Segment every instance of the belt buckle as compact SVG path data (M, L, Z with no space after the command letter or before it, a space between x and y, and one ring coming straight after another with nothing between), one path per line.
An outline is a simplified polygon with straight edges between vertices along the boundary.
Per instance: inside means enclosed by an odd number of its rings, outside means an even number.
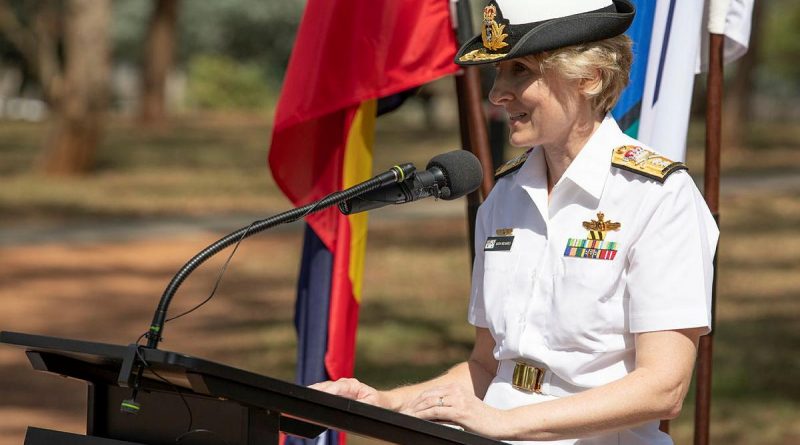
M512 378L512 386L520 391L531 392L541 394L541 387L545 372L545 369L536 367L522 362L516 362Z

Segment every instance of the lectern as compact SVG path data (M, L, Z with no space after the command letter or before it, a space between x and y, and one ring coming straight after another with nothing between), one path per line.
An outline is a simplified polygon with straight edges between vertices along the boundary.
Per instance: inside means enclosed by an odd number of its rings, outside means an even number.
M499 442L466 432L225 365L175 352L11 332L0 332L0 343L23 347L34 369L86 381L88 385L87 435L80 435L29 427L23 445L63 444L68 445L114 445L135 444L160 445L191 444L268 445L279 444L279 432L313 438L329 427L398 444L445 444L500 445ZM145 363L138 381L137 401L142 407L136 415L120 412L120 404L131 395L131 374L136 363Z

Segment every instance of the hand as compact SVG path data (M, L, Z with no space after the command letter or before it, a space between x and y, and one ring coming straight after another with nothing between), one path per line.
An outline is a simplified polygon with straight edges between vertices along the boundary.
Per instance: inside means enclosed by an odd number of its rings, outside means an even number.
M361 402L385 408L389 408L387 399L384 394L376 389L361 382L354 378L342 378L335 381L327 381L314 384L308 387L328 393L355 400Z
M407 404L401 409L402 413L428 420L451 422L461 426L466 430L488 437L502 439L504 435L502 428L504 426L502 410L491 407L475 396L473 392L457 385L447 385L428 390L422 393L418 397Z

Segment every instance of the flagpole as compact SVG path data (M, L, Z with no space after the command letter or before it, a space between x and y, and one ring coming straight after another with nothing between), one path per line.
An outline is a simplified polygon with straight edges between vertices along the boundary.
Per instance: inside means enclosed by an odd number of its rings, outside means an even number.
M723 52L724 38L722 34L711 33L709 47L709 65L707 81L706 139L705 155L704 196L707 204L715 220L719 224L720 155L721 149L721 114L723 90ZM712 368L713 331L700 338L698 351L694 445L705 445L709 444ZM717 258L715 254L712 290L712 327L715 326L717 278Z
M479 69L474 66L462 67L462 72L455 76L459 115L460 132L463 149L471 151L479 160L482 166L483 176L481 187L467 196L467 216L469 231L469 242L471 257L474 261L474 245L475 221L479 205L488 195L494 184L493 162L488 142L488 134L484 112ZM454 23L458 45L461 45L473 36L473 30L469 0L451 0L452 12L455 18Z

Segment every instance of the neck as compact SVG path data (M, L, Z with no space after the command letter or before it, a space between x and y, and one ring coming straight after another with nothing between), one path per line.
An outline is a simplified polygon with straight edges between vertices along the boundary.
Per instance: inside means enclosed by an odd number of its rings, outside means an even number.
M548 186L548 193L552 188L558 182L571 163L577 156L583 148L591 136L602 123L603 116L592 113L591 116L577 119L567 130L563 139L556 143L542 145L547 166Z

